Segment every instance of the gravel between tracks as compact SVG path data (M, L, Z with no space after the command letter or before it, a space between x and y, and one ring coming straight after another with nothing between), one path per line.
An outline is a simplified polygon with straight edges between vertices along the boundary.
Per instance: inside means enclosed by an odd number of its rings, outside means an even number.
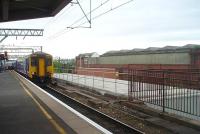
M113 96L106 95L102 95L97 92L91 91L88 89L83 90L83 89L79 87L75 87L71 85L64 85L60 84L57 86L53 86L53 88L55 88L63 93L81 102L94 108L99 111L104 113L120 121L144 132L148 134L165 134L172 133L161 127L156 126L146 122L145 119L145 118L149 117L149 116L134 110L132 107L126 107L128 106L123 104L126 104L126 101L122 99L124 98L116 98ZM144 104L136 102L134 104L144 105Z

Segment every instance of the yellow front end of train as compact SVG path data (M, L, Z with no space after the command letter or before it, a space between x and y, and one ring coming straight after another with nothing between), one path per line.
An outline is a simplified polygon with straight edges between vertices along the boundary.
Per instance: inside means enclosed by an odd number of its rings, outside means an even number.
M52 57L51 55L43 52L38 52L31 54L28 59L28 75L31 79L35 81L44 83L49 82L50 82L53 76L53 65L52 61L53 63Z

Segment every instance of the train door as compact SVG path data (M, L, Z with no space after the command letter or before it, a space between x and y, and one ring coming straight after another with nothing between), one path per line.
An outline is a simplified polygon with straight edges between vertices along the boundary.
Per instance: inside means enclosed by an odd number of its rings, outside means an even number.
M39 58L39 67L38 65L39 69L38 70L40 71L38 72L40 77L46 76L45 75L45 59L43 58Z

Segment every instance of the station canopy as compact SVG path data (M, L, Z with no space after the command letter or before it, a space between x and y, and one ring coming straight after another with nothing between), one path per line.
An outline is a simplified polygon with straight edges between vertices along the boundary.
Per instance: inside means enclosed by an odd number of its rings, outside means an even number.
M20 20L33 19L46 17L50 17L54 16L67 5L73 0L0 0L0 22L4 22Z

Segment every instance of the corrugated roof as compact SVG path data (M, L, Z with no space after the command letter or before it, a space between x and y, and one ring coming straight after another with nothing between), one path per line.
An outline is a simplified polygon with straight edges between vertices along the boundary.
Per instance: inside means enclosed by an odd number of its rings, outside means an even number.
M176 46L166 46L158 49L159 50L174 50L181 47Z
M192 49L200 49L200 45L194 44L188 44L184 46L165 46L161 48L157 47L149 47L145 49L136 48L131 50L127 50L113 51L109 51L101 55L102 56L118 56L125 55L140 54L156 53L162 53L177 52L181 52L190 51Z
M95 54L97 53L95 52L91 52L93 53L87 53L79 54L78 57L90 57Z
M140 48L135 48L130 51L135 51L133 52L144 50Z
M109 51L106 53L116 53L118 51Z
M155 51L161 48L158 47L149 47L145 49L142 50L145 51Z
M121 50L118 52L129 52L131 50Z
M179 48L184 48L182 49L187 48L192 49L196 48L200 48L200 45L194 44L189 44L185 45Z

